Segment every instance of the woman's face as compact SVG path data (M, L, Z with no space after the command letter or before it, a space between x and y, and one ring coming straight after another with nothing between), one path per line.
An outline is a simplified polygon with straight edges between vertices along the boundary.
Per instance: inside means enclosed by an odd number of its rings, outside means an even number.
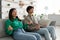
M17 15L17 10L13 10L12 15L14 17L18 16Z

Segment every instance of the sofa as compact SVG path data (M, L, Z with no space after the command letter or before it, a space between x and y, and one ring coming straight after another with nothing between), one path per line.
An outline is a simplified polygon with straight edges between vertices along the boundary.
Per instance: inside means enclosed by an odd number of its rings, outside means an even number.
M12 37L8 36L5 32L5 23L6 19L0 19L0 40L14 40ZM52 25L53 23L49 24ZM44 37L42 37L43 39L44 40ZM54 26L55 25L53 25L53 26Z

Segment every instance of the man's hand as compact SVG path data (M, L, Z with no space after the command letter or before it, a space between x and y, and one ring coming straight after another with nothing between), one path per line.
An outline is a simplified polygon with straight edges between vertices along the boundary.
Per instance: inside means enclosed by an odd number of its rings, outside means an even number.
M12 30L14 29L10 26L9 25L8 30Z
M36 26L36 30L40 29L40 25L38 24L36 24L35 28Z
M26 23L29 24L29 25L33 23L34 22L30 21Z

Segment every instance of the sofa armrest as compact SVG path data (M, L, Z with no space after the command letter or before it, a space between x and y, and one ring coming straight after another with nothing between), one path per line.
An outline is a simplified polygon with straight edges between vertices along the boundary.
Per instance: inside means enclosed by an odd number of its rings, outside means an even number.
M50 21L52 22L48 25L51 26L55 26L56 22L57 21Z

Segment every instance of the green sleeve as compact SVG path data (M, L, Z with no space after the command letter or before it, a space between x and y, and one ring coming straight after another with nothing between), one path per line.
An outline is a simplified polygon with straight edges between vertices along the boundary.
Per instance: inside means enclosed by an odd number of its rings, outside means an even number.
M24 23L23 26L24 29L27 29L28 28L28 24L26 23Z
M11 23L8 19L5 23L6 32L9 36L10 35L12 34L12 30L8 30L8 28Z
M19 28L23 28L23 24L21 20L19 23Z

